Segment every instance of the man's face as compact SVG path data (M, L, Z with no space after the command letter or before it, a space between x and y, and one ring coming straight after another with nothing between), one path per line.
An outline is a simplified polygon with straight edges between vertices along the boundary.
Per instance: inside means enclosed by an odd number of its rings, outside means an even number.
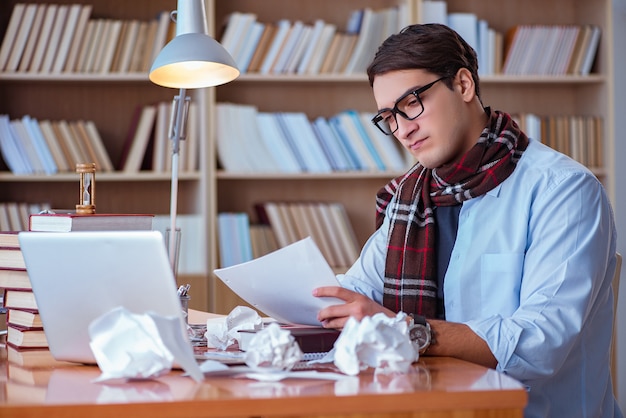
M467 94L459 81L460 73L452 80L453 90L448 88L445 80L437 82L419 96L424 108L423 113L413 120L407 120L399 114L396 115L397 129L394 134L404 147L426 168L436 168L456 160L473 146L478 138L469 129L471 125ZM378 109L393 108L397 101L407 93L431 83L440 77L420 69L395 71L375 76L373 90Z

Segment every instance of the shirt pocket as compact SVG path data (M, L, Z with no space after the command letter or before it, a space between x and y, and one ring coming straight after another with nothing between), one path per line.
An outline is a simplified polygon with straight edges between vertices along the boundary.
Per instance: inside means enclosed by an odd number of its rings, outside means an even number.
M483 317L494 316L492 315L507 316L512 315L519 306L521 284L523 269L524 254L520 253L509 253L505 254L482 254L481 261L480 290L481 292L481 312Z

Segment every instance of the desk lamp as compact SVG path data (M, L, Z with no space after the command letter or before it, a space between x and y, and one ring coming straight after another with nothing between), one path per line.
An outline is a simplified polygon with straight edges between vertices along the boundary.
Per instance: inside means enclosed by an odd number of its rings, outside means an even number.
M176 22L176 35L160 52L153 63L149 73L149 80L160 86L179 89L179 95L174 97L170 122L169 137L172 143L171 195L170 200L170 229L168 249L172 269L176 269L176 226L180 140L185 140L185 128L190 98L186 96L186 89L211 87L227 83L237 78L240 72L237 68L234 60L224 47L209 35L204 0L178 0L177 9L171 13L172 20Z

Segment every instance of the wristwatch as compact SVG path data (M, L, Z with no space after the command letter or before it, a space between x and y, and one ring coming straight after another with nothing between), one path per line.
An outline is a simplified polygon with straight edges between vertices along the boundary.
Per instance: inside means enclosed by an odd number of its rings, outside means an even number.
M430 325L424 316L410 314L411 320L408 329L409 338L417 351L422 355L427 350L431 343L432 339L432 333Z

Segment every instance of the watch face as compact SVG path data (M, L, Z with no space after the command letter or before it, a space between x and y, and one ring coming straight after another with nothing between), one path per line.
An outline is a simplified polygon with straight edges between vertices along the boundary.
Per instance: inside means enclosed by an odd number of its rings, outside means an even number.
M417 347L420 351L428 347L430 340L430 333L426 326L419 324L414 324L409 330L409 335L410 339Z

